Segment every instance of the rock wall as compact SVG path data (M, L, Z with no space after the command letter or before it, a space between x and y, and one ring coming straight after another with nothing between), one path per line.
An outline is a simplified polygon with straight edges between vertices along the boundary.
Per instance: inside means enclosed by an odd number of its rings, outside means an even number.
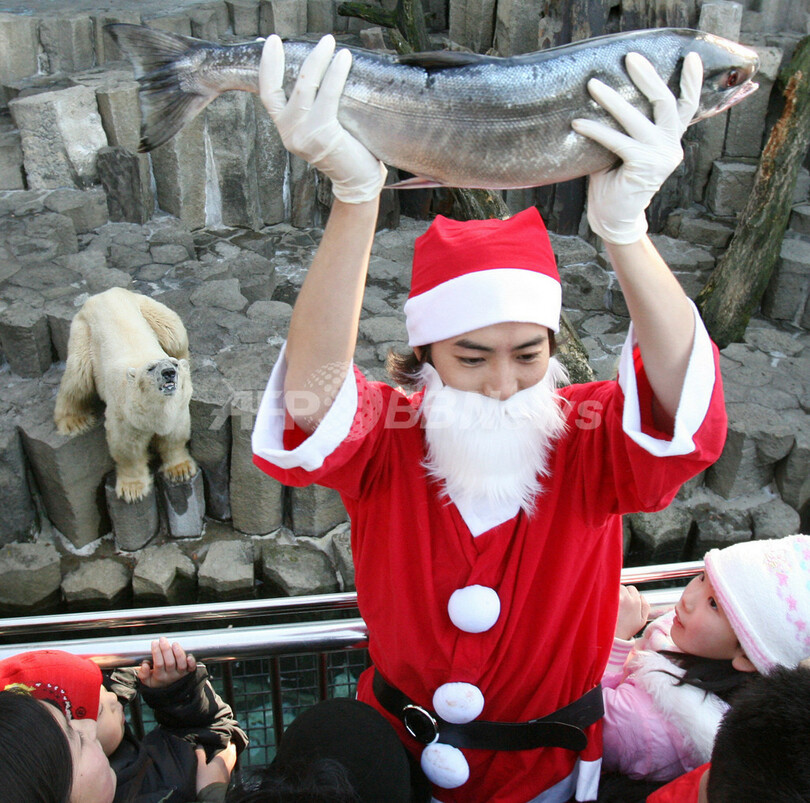
M337 15L333 3L292 0L156 4L108 3L104 11L66 1L26 4L26 13L0 1L0 82L7 106L0 118L0 477L5 509L0 524L0 611L24 611L332 591L353 587L348 521L338 496L322 488L285 488L259 472L251 463L250 432L260 396L285 334L296 294L318 241L329 192L314 171L288 158L254 96L236 92L218 99L194 125L150 156L137 153L138 112L135 83L101 28L112 20L141 22L206 38L245 38L274 29L290 36L336 29L348 42L381 42L381 31ZM627 562L658 562L701 557L706 549L749 538L785 535L810 526L810 176L803 170L796 188L793 217L759 317L751 323L744 343L731 345L721 355L731 426L726 449L716 465L688 484L665 512L627 517ZM117 504L106 489L112 467L101 425L72 440L56 434L52 419L54 398L64 366L69 322L85 298L115 285L151 295L179 312L190 333L193 383L191 451L203 470L184 490L159 487L138 509ZM608 28L637 18L640 24L695 24L758 47L763 61L760 93L725 115L690 130L685 166L665 186L651 214L657 245L691 297L700 290L727 242L746 198L773 109L769 88L808 20L803 4L782 0L779 16L731 3L643 3L638 0L621 4L622 17L602 20ZM536 202L548 217L563 279L566 310L585 346L596 378L612 377L629 318L608 262L581 224L581 182L507 194L514 210ZM406 345L402 306L407 295L412 242L428 223L400 214L397 194L387 195L373 254L355 360L374 378L385 379L380 364L389 348ZM499 2L492 31L485 30L486 7L451 2L445 10L432 8L434 24L465 45L508 53L556 42L566 31L560 4ZM538 19L537 40L528 39L516 21Z

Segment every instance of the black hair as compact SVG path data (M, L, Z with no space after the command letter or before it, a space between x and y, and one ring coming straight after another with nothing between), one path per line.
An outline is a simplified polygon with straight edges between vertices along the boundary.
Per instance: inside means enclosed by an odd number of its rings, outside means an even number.
M400 353L390 349L386 358L386 368L389 375L396 384L406 389L415 389L419 384L419 373L424 363L431 363L431 346L429 344L421 347L421 356L417 357L413 350L405 353ZM548 332L549 342L549 356L554 356L557 350L556 334L549 328Z
M399 353L390 348L386 358L386 369L390 377L397 385L410 390L415 389L419 383L419 373L423 365L431 362L431 345L421 346L421 356L417 357L416 353L412 350L406 353Z
M294 764L285 764L283 770L273 765L263 770L228 792L226 799L227 803L356 803L360 800L350 781L346 770L343 765L332 759L325 758L313 761L304 761Z
M802 667L791 669L781 667L765 675L755 675L745 689L741 690L730 710L723 717L714 743L706 795L711 803L803 803L810 800L810 761L807 754L810 741L810 668Z
M0 740L0 787L3 803L68 803L72 784L73 769L71 752L66 734L52 714L45 708L46 704L21 691L0 691L0 722L6 731L6 737Z
M684 670L684 674L679 677L677 685L689 685L694 686L708 693L714 694L727 703L731 703L738 691L744 687L756 673L740 671L733 667L732 660L703 658L699 656L663 650L659 653Z

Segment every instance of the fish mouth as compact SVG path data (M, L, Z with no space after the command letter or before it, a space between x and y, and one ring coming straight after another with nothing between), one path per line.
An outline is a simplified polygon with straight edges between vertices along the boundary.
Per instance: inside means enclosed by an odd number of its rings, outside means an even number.
M752 94L759 88L759 83L750 81L738 87L737 91L727 97L717 106L705 112L698 114L692 119L691 124L707 119L723 112L740 102Z

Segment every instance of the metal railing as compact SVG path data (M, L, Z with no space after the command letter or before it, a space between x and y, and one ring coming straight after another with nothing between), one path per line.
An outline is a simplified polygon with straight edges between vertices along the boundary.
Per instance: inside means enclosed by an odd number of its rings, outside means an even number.
M270 763L283 730L295 715L318 700L333 696L354 696L357 677L368 664L366 627L357 609L357 595L353 592L290 598L253 600L0 619L0 659L28 650L59 649L91 657L103 668L135 665L150 655L151 641L162 634L206 662L215 685L250 736L251 744L239 762L244 767L257 767ZM623 569L621 581L627 584L668 583L665 588L641 589L651 605L651 618L661 614L677 602L682 588L675 583L701 572L703 561ZM151 725L149 710L136 705L131 708L131 722L139 733Z
M366 646L367 636L365 624L361 617L334 619L335 615L357 612L357 596L355 592L256 600L53 615L20 617L0 619L0 640L19 639L10 643L0 643L0 659L27 650L50 648L91 656L103 667L134 665L149 655L151 641L159 635L181 642L185 649L210 661L224 661L253 656L361 648ZM622 583L639 584L687 578L702 571L703 561L622 569ZM651 603L653 617L677 601L680 588L641 590ZM314 621L271 623L281 618L305 617L318 617ZM186 625L186 628L166 631L167 626ZM262 624L236 624L246 621L263 620ZM224 621L229 623L227 627L207 627Z

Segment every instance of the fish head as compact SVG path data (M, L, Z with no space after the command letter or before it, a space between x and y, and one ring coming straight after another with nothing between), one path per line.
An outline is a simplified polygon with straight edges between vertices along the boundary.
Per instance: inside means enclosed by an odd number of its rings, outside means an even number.
M759 86L752 79L759 67L759 57L756 51L732 41L707 33L701 33L686 50L683 55L692 50L699 54L703 63L704 75L699 106L690 124L697 122L720 113L752 94Z

